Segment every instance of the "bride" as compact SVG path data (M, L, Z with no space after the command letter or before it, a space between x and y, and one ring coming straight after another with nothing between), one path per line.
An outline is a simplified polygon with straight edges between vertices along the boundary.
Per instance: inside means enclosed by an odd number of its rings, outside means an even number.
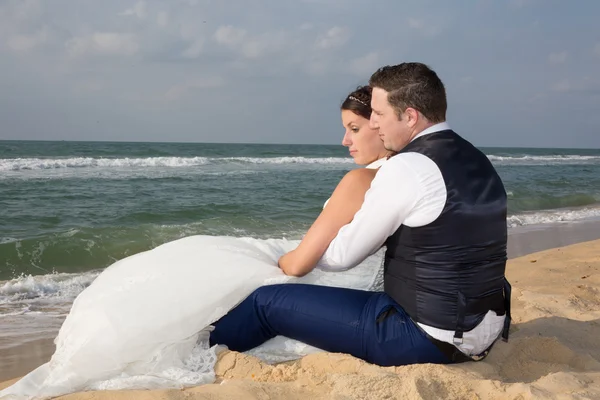
M358 210L377 170L391 154L384 148L377 131L369 127L371 91L369 87L360 87L347 96L341 107L341 116L345 131L342 144L348 148L355 162L367 167L350 171L340 182L302 241L205 236L201 235L183 238L121 260L108 267L76 299L55 340L56 350L49 362L39 367L0 393L0 399L33 399L53 397L75 392L91 390L174 388L197 385L213 382L217 351L221 347L208 345L212 325L260 286L281 283L305 283L376 291L381 290L382 273L378 256L372 256L356 268L343 272L326 272L318 268L318 262L339 229L350 221ZM277 362L297 358L320 349L279 336L247 352L270 362Z

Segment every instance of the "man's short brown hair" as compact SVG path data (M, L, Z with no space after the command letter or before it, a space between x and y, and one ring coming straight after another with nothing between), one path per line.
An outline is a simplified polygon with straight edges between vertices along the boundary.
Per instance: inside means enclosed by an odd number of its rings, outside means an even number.
M370 77L369 84L372 88L380 88L388 92L388 101L399 117L409 107L417 110L432 123L444 122L446 118L447 103L444 85L436 73L426 65L422 63L410 62L392 66L386 66L379 69Z

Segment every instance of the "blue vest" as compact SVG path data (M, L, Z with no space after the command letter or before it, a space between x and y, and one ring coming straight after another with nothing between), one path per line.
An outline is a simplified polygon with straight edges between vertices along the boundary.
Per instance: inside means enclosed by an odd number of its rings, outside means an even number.
M446 130L424 135L412 141L399 153L412 152L423 154L432 160L440 170L446 186L447 199L442 212L436 220L425 226L412 228L402 225L386 242L387 249L384 262L384 291L404 308L414 321L441 329L455 331L455 338L462 339L462 333L470 330L480 323L489 310L494 310L499 315L508 314L503 335L507 340L510 320L510 286L505 278L507 238L507 196L503 183L486 155L453 131Z

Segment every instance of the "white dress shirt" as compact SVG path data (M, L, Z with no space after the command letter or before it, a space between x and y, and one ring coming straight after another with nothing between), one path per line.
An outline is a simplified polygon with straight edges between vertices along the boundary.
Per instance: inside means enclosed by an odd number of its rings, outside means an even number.
M413 152L399 153L382 164L365 196L364 203L351 222L342 227L318 263L317 268L332 271L346 270L354 267L379 250L388 238L402 225L413 227L424 226L436 220L444 209L446 201L446 186L440 170L432 160L423 154ZM505 316L498 316L491 310L479 325L472 330L463 334L463 343L456 346L464 353L470 355L480 354L496 340L502 331ZM454 331L438 329L419 323L420 327L433 337L444 342L453 343ZM426 134L451 129L446 122L434 125L418 134L413 140Z

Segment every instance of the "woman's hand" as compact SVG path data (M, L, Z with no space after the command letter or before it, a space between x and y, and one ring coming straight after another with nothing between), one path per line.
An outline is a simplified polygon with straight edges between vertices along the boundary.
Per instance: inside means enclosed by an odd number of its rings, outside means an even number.
M295 255L295 250L291 250L291 251L285 254L279 258L278 265L281 270L287 275L294 276L300 276L293 266Z

